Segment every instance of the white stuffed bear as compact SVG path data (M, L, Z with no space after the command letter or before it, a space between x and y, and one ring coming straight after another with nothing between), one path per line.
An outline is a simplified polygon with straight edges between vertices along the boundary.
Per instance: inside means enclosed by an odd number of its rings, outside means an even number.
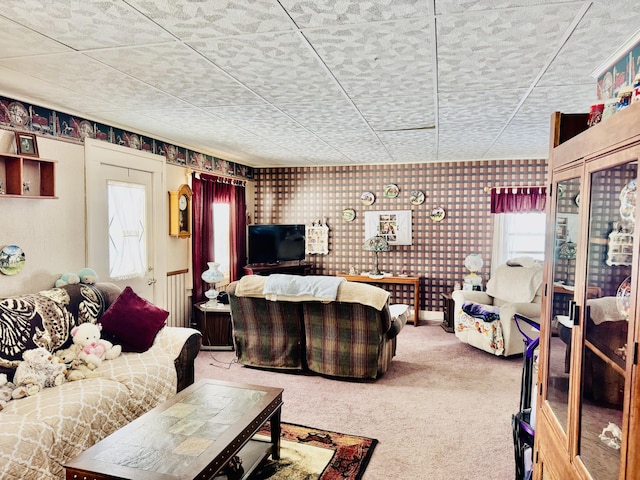
M91 368L99 367L104 359L108 360L113 359L119 356L121 352L121 345L114 345L108 341L100 338L102 326L98 324L87 322L74 327L71 331L74 345L79 345L81 349L78 354L78 358L86 363Z
M15 384L9 382L6 374L2 373L0 376L0 411L4 409L7 404L12 398L12 394L15 388Z
M34 395L47 386L56 386L61 384L65 381L66 366L54 360L53 355L44 348L40 347L34 349L28 350L23 353L23 360L17 366L13 381L16 387L11 394L14 399L22 398L26 396Z
M92 363L91 367L85 362L79 359L78 356L82 348L80 345L74 344L68 348L59 350L54 353L55 357L59 358L61 362L65 364L67 368L66 381L74 381L89 378L92 371L95 367Z

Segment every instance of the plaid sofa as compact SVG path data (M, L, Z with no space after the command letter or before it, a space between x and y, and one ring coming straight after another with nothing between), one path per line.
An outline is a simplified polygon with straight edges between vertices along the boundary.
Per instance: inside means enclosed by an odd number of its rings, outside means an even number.
M275 301L266 297L258 290L247 295L236 295L238 282L232 282L227 288L231 309L234 344L239 362L248 366L289 371L310 371L329 376L352 378L377 378L388 370L396 348L396 337L406 322L406 315L391 316L388 302L389 294L380 288L366 284L345 281L340 286L338 298L330 302L314 300L309 298L279 298ZM379 309L365 301L374 297L386 299ZM363 301L345 301L340 298L359 298Z

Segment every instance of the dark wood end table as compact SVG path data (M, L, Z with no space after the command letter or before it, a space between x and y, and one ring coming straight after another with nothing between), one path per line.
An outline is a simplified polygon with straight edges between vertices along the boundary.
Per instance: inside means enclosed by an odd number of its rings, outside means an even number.
M439 294L443 300L443 309L444 317L441 326L444 330L450 333L453 333L455 329L455 322L454 318L455 312L455 303L450 292L443 292Z

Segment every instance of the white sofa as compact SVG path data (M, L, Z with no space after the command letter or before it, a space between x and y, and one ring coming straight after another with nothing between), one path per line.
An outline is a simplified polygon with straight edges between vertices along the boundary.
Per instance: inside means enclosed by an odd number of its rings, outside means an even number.
M142 353L131 352L123 353L116 359L104 361L93 373L96 377L65 383L56 387L46 388L33 396L10 401L0 413L0 478L4 480L34 480L61 479L65 477L64 464L69 460L193 382L193 362L200 345L200 334L196 330L163 326L157 333L150 348ZM42 315L46 306L55 318L70 319L73 324L80 318L88 321L87 314L96 322L113 301L118 291L114 285L104 284L95 286L73 286L0 300L0 311L6 320L8 313L18 320L25 307L34 314L29 315L32 325ZM11 362L6 358L7 344L1 346L6 357L0 359L0 365L6 366ZM68 339L60 339L66 346ZM132 324L137 320L131 316Z

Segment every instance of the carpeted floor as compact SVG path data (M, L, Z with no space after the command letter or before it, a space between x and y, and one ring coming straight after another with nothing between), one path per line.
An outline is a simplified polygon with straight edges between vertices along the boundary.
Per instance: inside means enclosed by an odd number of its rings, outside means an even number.
M248 368L234 363L234 352L201 352L196 360L196 379L211 378L284 388L282 418L283 422L310 426L336 432L345 432L379 440L362 480L511 480L515 470L510 416L518 411L519 404L522 358L499 358L462 343L452 334L433 324L417 326L407 325L398 336L397 354L388 372L377 381L346 381L330 379L315 375L272 372Z

